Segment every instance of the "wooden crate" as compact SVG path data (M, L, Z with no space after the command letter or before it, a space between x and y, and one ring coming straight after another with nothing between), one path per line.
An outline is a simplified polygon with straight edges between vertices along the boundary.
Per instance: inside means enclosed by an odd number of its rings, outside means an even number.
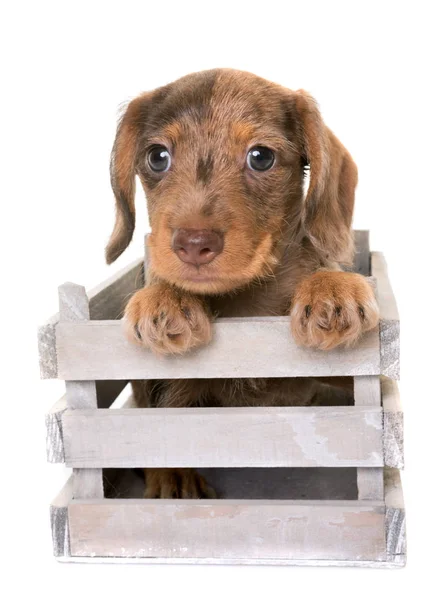
M63 560L78 560L155 562L380 566L402 566L405 562L405 516L399 473L403 465L402 413L396 380L399 376L399 319L383 256L379 253L369 253L367 232L356 232L357 252L356 271L375 278L381 317L379 328L366 334L355 348L322 352L297 347L291 336L288 317L217 319L211 345L182 357L158 357L125 341L119 319L128 297L143 284L143 261L137 261L87 296L83 287L68 283L60 287L60 312L38 331L42 377L66 379L66 394L47 415L47 446L49 462L64 462L73 469L72 477L50 507L55 555ZM249 377L352 376L354 383L354 406L146 409L133 408L130 397L122 404L123 389L130 379L190 378L199 377ZM135 470L144 467L197 467L218 491L219 500L143 500L143 483ZM255 344L255 356L249 350Z

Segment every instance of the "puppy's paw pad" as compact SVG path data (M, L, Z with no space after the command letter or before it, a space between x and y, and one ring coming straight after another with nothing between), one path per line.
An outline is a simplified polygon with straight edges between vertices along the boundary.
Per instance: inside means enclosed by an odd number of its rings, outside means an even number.
M293 336L298 343L306 346L328 350L340 345L350 346L357 342L363 333L373 328L378 324L379 318L378 306L372 289L364 277L353 273L321 271L305 279L298 288L294 300L291 313L291 324Z
M211 336L211 321L201 301L188 294L182 294L167 286L156 285L141 289L135 293L125 309L124 322L127 336L130 341L148 348L159 354L181 354L195 347L209 343Z
M215 490L206 482L206 480L193 469L146 469L146 486L144 496L146 498L195 499L209 499L216 498Z

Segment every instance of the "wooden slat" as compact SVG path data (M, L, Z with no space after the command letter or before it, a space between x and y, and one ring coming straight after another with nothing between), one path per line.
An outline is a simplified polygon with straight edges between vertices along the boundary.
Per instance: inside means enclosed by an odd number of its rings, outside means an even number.
M379 376L362 376L354 378L354 400L356 406L373 406L377 407L381 406L381 385Z
M117 565L127 564L138 565L233 565L260 566L260 565L279 566L318 567L351 567L377 569L398 569L405 566L405 561L401 561L399 556L397 560L361 561L363 560L296 559L280 559L268 558L254 559L234 558L230 559L214 558L137 558L127 557L123 558L117 557L84 556L80 557L59 557L58 561L64 563L72 563L85 564L87 563Z
M59 366L58 378L83 380L94 379L158 379L234 377L267 377L364 375L379 374L380 366L378 330L366 334L354 349L337 349L330 351L309 350L296 345L290 333L289 317L258 317L254 318L219 319L214 325L214 335L210 345L185 355L161 357L153 355L149 350L137 347L126 340L120 322L112 321L91 321L87 323L60 323L57 327L57 350Z
M88 411L66 411L63 416L65 457L68 466L83 467L256 467L264 466L303 467L323 466L332 467L369 466L383 466L382 439L382 410L378 407L315 407L279 408L261 407L241 408L127 409Z
M373 468L357 468L358 499L363 500L382 500L384 495L383 467L377 467ZM363 377L354 377L354 401L356 407L373 407L378 410L381 405L381 389L379 376L365 376Z
M399 379L400 361L400 327L399 316L395 298L389 281L386 262L382 253L376 252L371 252L371 270L372 274L377 280L377 289L380 314L381 369L381 374L387 376L392 379Z
M384 415L384 447L385 465L399 469L404 469L404 423L403 410L401 402L397 383L387 378L383 377L381 382L382 388L382 400Z
M210 501L180 500L104 500L100 501L72 501L68 508L72 556L189 558L230 559L287 559L386 560L384 503L368 503L357 501L240 501L218 500Z
M73 498L82 499L93 499L102 498L104 494L103 476L102 469L98 468L91 469L87 468L80 468L82 469L73 468Z
M402 566L406 563L406 525L404 501L399 471L396 469L385 469L385 498L386 510L385 514L386 522L386 534L387 556L387 561L397 562Z
M368 467L364 468L358 468L357 471L358 499L363 500L371 500L382 499L384 491L383 472L383 467Z
M117 319L121 317L126 303L133 293L143 285L143 260L139 258L88 292L89 306L91 318L96 320ZM38 329L38 343L41 378L48 379L57 378L56 327L59 322L59 313L57 313Z
M71 476L61 491L51 504L50 509L50 519L53 543L53 552L56 557L67 557L71 556L68 521L68 505L73 498L72 485L72 478Z
M67 403L65 395L56 402L56 403L46 415L45 417L46 433L46 445L47 461L51 463L61 463L65 462L62 423L62 415L67 409Z
M73 409L92 409L97 408L97 399L95 381L66 381L67 394L66 392L67 407Z
M89 304L87 295L83 287L69 282L59 287L59 307L61 323L89 322ZM81 469L73 468L73 497L78 498L102 498L104 494L103 488L102 469ZM66 403L68 409L97 409L97 403L96 386L94 381L80 381L66 380Z
M294 442L284 431L284 422L290 427L295 425L300 411L325 411L324 420L333 419L332 435L341 428L339 421L344 410L350 411L355 410L351 407L280 408L254 408L214 409L176 409L184 412L184 421L181 415L176 417L178 426L182 427L180 432L192 430L202 437L201 427L209 427L212 432L217 431L217 440L224 442L228 429L235 427L237 431L247 432L256 437L257 427L262 427L267 436L273 435L277 443L274 447L274 458L276 467L281 464L278 459L281 453L286 456ZM118 437L118 430L133 429L128 435L137 446L142 438L142 449L148 442L143 438L157 425L155 446L164 443L170 433L163 433L162 428L172 409L138 409L140 413L147 411L151 418L140 419L139 413L120 413L119 410L134 410L133 400L128 389L123 397L124 404L118 406L114 404L110 407L119 420L113 419L109 425L106 411L74 414L70 411L65 418L65 434L74 439L79 428L86 437L84 445L90 444L93 448L93 453L90 457L92 463L84 463L86 447L81 453L82 464L88 466L97 465L108 466L110 460L116 461L116 457L108 455L110 451L107 439L97 438L99 430L102 436L107 436L113 422L114 429L110 434L111 441ZM396 383L383 377L382 393L384 428L383 448L385 465L402 469L404 465L403 442L403 415ZM47 457L50 462L65 462L62 415L66 412L66 400L64 396L54 406L46 417L47 431ZM248 451L244 456L239 451L233 460L258 461L259 466L266 464L254 449L250 460ZM98 439L105 447L105 463L100 463L101 451ZM278 412L282 414L281 421L272 426L271 420ZM77 462L76 451L74 447L70 450L69 461ZM357 416L353 419L368 421L367 411L362 409L362 417ZM264 445L265 439L261 439L256 443L266 452ZM135 466L126 455L124 459L127 466ZM182 453L176 433L178 455ZM353 432L358 437L364 429L360 429ZM294 466L292 454L288 457L289 463ZM217 452L213 444L207 452ZM218 453L218 460L223 461L225 457ZM124 425L134 418L134 425ZM168 443L169 452L175 453ZM169 410L165 418L163 414L164 410ZM152 452L150 448L140 452ZM157 466L168 466L166 462ZM113 448L118 449L113 441ZM209 454L209 461L214 460ZM164 461L169 458L165 454ZM228 459L227 465L232 464ZM125 444L122 438L120 443Z
M54 379L58 376L56 344L56 327L59 321L59 314L57 314L52 316L48 321L39 327L37 332L39 357L40 375L42 379Z

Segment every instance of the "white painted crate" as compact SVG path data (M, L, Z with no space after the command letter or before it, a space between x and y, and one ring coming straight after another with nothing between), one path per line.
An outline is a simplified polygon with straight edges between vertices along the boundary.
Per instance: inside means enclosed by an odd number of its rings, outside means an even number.
M405 516L398 470L403 467L402 411L395 379L399 377L399 318L381 253L369 253L367 232L357 232L357 271L375 276L381 315L380 327L366 335L354 349L337 349L327 352L298 348L290 335L288 317L229 319L216 320L212 345L183 357L158 357L125 341L119 319L130 295L143 284L142 261L136 262L87 296L83 288L69 283L60 288L60 312L39 330L39 342L42 377L66 379L68 391L47 416L48 460L72 466L74 474L51 507L55 555L64 560L163 562L309 564L365 566L400 566L405 563ZM168 379L197 377L247 377L354 376L355 406L152 409L116 408L115 400L129 379ZM219 500L143 500L142 483L129 467L198 467L219 493ZM103 468L107 484L104 498ZM255 357L249 350L255 344Z

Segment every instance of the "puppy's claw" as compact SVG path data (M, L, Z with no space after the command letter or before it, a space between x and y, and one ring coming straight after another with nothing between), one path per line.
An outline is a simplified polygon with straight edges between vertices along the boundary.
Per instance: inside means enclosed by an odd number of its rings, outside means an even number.
M320 271L305 279L299 286L296 293L291 313L291 323L293 335L298 343L306 346L328 350L340 345L350 346L357 342L361 335L377 325L379 319L378 308L372 288L362 276L353 273Z
M138 290L130 300L125 311L124 322L127 336L130 341L148 348L159 354L181 354L195 347L209 343L211 336L211 321L205 306L199 299L185 292L180 292L165 284L157 284ZM185 294L187 298L187 306L182 305Z

